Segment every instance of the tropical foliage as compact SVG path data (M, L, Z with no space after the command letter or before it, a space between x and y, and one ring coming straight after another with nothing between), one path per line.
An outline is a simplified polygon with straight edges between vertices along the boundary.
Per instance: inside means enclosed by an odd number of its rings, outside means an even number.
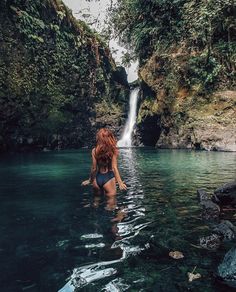
M61 0L31 0L27 1L15 0L1 0L0 5L0 68L0 148L15 144L24 144L25 139L34 140L34 144L49 145L54 135L64 136L67 143L71 146L80 146L87 143L86 141L91 140L88 133L96 130L90 119L96 116L95 103L104 99L109 100L114 100L122 90L120 85L118 91L112 77L117 70L108 48L94 32L83 22L75 19Z
M160 56L165 56L173 54L188 54L189 58L186 64L186 69L188 72L188 76L184 83L189 84L201 83L204 86L211 88L222 78L229 83L232 83L236 76L236 0L148 0L118 0L117 3L110 12L110 25L113 29L113 35L119 38L121 43L133 51L134 57L139 59L141 67L154 53Z

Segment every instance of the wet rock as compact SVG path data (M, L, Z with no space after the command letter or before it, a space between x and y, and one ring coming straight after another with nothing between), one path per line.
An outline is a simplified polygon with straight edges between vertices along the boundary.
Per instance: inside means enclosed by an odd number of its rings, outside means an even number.
M201 237L199 241L200 241L200 246L205 249L211 250L215 250L218 249L221 243L220 235L216 234L212 234L208 236Z
M235 103L236 91L232 90L217 91L199 96L197 92L181 86L180 84L170 93L169 89L165 85L167 80L163 68L170 66L168 70L172 68L182 68L181 74L186 70L182 67L186 62L186 55L176 57L153 55L139 70L139 77L155 94L152 99L143 99L138 112L140 128L144 127L147 131L142 131L142 137L144 145L149 145L150 136L152 136L151 142L155 142L156 137L156 146L159 148L166 148L170 149L177 148L218 151L236 151L235 133L236 127ZM149 126L146 121L150 118L154 120L156 117L160 117L159 130ZM146 88L143 88L144 94L146 96Z
M217 234L221 237L222 240L233 240L236 236L236 228L231 222L227 220L224 220L214 228L213 232Z
M219 217L220 211L220 207L216 204L210 200L208 199L209 200L204 200L200 202L200 206L201 205L203 209L202 210L202 218L207 220L210 219L217 219Z
M146 146L155 146L157 142L161 132L160 121L160 116L148 116L147 117L143 117L139 118L142 119L142 123L138 125L138 130L141 137L141 143Z
M203 248L211 250L216 250L221 245L222 241L229 240L234 240L236 236L236 228L230 221L226 220L223 220L219 223L221 224L216 225L214 229L212 234L208 236L204 236L200 238L200 246Z
M197 191L197 195L199 202L206 201L210 199L209 195L206 193L207 192L201 189L198 189Z
M218 194L227 193L225 194L231 193L236 194L236 181L228 183L227 183L220 187L213 193Z
M219 265L217 273L221 280L223 280L225 284L230 285L228 286L235 287L236 289L236 248L234 247L227 253L226 254L224 258L222 263Z
M129 87L129 86L127 78L127 74L125 68L121 66L117 66L116 68L117 69L112 72L112 76L113 80L127 87Z
M218 203L221 205L236 205L236 181L232 182L225 184L214 191L213 200L213 201Z

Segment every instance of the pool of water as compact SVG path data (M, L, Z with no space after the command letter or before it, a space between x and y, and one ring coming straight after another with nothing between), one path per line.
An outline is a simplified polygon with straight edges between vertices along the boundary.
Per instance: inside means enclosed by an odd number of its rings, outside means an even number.
M226 242L216 251L210 251L199 248L199 237L211 233L209 222L204 222L201 218L201 210L196 197L196 188L205 188L209 193L222 184L234 180L236 176L236 153L232 153L159 150L151 148L120 149L119 166L122 177L128 186L128 192L118 192L117 196L109 199L103 196L98 197L94 196L90 187L81 187L81 181L88 178L91 157L89 149L31 154L15 154L0 157L0 194L1 200L0 211L1 229L0 246L0 291L58 291L62 292L83 291L227 291L214 280L214 274L225 253L234 243ZM192 271L195 267L201 278L189 283L187 273ZM169 256L169 252L178 250L185 254L182 260L174 260ZM236 218L231 215L230 220L236 224Z

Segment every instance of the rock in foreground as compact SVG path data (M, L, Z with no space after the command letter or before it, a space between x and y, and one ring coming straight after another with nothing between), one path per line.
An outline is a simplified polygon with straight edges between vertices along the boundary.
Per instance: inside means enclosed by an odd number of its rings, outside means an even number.
M228 183L227 183L215 190L213 198L213 200L217 203L221 205L236 205L236 181Z
M228 285L236 288L236 248L232 248L225 256L222 263L219 265L218 270L218 276Z

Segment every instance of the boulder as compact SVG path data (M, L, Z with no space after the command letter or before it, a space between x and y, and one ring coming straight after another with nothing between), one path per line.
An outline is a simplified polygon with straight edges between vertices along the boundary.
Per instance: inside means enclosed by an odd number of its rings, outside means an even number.
M211 250L215 250L219 248L222 242L222 241L229 240L234 240L236 236L236 228L230 221L226 220L223 220L219 223L221 224L216 225L214 229L212 234L208 236L204 236L200 238L200 246L205 249Z
M230 221L226 220L222 220L214 229L213 232L217 234L221 237L221 240L231 240L235 239L236 235L236 228Z
M217 273L221 280L226 284L232 287L236 288L236 246L226 253L226 254L221 264L219 265Z
M200 202L200 204L202 207L202 218L207 220L212 219L218 219L220 214L220 207L216 204L210 200L208 199L209 200L204 200Z
M202 190L203 189L198 189L197 191L197 195L199 202L205 201L210 199L210 198L206 191Z
M232 182L225 184L214 191L213 200L215 202L220 204L221 205L236 205L236 181Z

